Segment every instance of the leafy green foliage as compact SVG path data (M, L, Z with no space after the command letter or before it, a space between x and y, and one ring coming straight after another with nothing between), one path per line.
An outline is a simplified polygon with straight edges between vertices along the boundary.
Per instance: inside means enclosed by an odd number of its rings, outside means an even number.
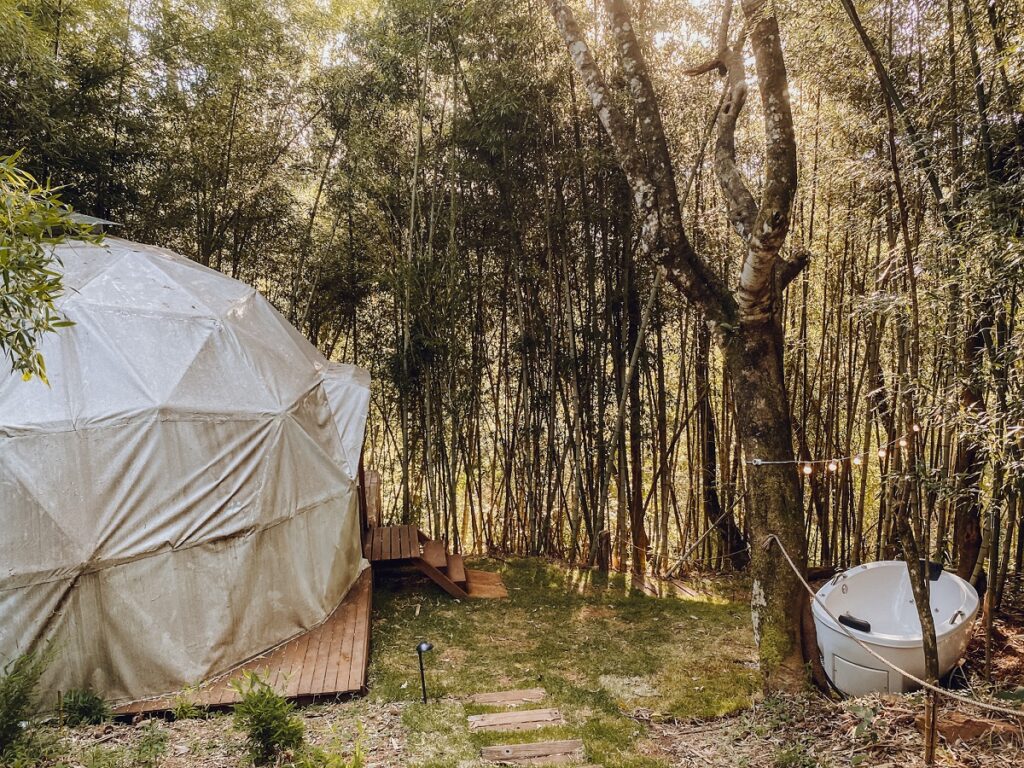
M30 722L36 702L37 688L41 677L51 659L52 653L47 649L42 651L30 652L20 655L4 666L0 681L0 757L4 755L25 736L26 725Z
M74 689L64 694L61 700L61 705L64 723L70 726L75 726L83 724L98 724L109 719L111 714L110 709L105 700L95 692L89 689L82 690Z
M13 370L27 380L35 376L46 382L45 362L38 348L42 335L70 324L55 307L55 302L62 294L62 275L54 268L57 260L50 247L63 241L69 234L87 234L87 228L72 221L70 208L63 204L53 189L36 181L34 177L17 166L18 154L0 157L0 318L0 350L9 361Z
M153 720L149 720L141 729L141 738L130 747L109 747L97 746L87 750L79 760L83 768L157 768L167 748L168 734Z
M294 752L304 743L304 729L301 720L294 715L294 706L274 690L271 685L254 672L247 671L231 685L239 694L241 698L234 711L234 726L245 733L250 757L255 764L265 764L287 752Z
M196 719L204 718L208 713L205 707L196 704L193 695L193 689L189 688L175 696L171 711L175 720Z

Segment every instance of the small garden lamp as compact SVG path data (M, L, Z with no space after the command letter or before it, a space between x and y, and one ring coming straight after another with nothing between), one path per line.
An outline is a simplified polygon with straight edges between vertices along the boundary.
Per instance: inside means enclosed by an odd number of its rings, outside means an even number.
M427 704L427 694L424 669L423 654L432 650L434 645L427 641L422 641L415 647L418 655L421 681L422 697L423 704Z

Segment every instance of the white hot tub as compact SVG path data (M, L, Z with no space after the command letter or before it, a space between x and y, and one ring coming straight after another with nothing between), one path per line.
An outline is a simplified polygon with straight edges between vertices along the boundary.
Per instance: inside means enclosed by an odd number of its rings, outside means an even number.
M845 629L893 664L922 679L925 675L921 628L906 563L899 561L879 561L858 566L836 576L816 593L827 612L815 601L811 601L818 644L825 672L841 692L854 696L875 692L901 693L912 690L918 686L870 655L849 637ZM978 596L972 585L953 574L943 571L938 579L930 582L930 600L937 638L940 676L955 665L966 648L979 606ZM832 617L843 620L842 628Z

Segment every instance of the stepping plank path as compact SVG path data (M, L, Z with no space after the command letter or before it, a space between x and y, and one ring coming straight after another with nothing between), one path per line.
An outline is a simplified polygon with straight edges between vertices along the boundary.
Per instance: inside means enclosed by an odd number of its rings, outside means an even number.
M481 752L481 757L488 760L531 764L550 764L565 763L582 759L583 742L577 739L567 740L535 743L502 745L488 747L484 747Z
M545 689L537 688L484 693L479 693L469 697L469 702L480 705L505 706L515 706L520 704L540 702L546 695Z
M535 709L493 713L470 716L468 720L470 730L523 731L564 724L564 719L558 709Z
M549 765L578 763L584 759L583 742L578 739L490 746L482 748L481 757L486 760L515 765ZM558 709L540 709L508 711L469 716L468 720L470 731L522 731L564 724L565 720ZM535 688L475 694L469 698L469 702L480 705L496 705L513 706L541 701L547 693L542 689Z

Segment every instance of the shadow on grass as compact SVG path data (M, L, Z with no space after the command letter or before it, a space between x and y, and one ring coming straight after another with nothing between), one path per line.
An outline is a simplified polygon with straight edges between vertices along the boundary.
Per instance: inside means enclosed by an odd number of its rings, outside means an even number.
M471 764L483 745L571 738L584 740L588 760L609 767L634 768L665 765L654 745L645 742L644 728L631 714L668 718L707 718L721 716L748 706L757 681L747 606L717 600L704 602L651 597L629 588L624 576L569 570L531 558L506 562L482 561L475 566L500 571L511 596L505 600L455 601L422 581L398 584L380 579L375 587L370 679L371 696L381 702L416 701L420 694L415 644L423 638L433 642L434 650L425 656L430 703L406 706L403 716L411 751L421 766ZM469 732L466 715L495 710L462 702L471 693L538 686L548 691L545 701L532 706L560 708L567 724L526 732Z

